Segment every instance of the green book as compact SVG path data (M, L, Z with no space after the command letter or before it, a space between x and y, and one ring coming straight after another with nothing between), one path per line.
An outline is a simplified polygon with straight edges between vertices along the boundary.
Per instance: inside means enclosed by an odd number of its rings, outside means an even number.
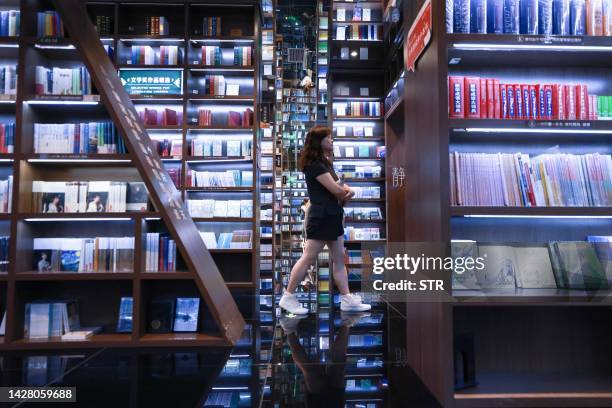
M585 290L593 290L608 289L608 285L606 276L602 266L593 247L589 242L580 241L572 242L553 242L549 244L552 266L556 281L562 280L564 284L563 288Z

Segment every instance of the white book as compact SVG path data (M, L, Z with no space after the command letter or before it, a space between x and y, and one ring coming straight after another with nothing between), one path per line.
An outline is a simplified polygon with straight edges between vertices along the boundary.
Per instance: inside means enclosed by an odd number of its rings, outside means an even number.
M229 200L227 203L227 217L234 217L239 218L241 215L241 204L240 200Z
M371 21L371 9L369 8L364 8L366 7L362 8L362 21Z
M342 41L346 40L346 27L344 26L338 26L336 30L336 40L340 40Z
M241 200L240 203L240 217L243 218L252 218L253 214L252 210L253 208L252 204L252 200Z
M338 8L340 9L337 9L337 21L346 21L346 9L342 8Z
M220 200L216 200L218 201L215 201L214 213L214 217L218 217L220 218L227 217L228 215L228 201Z

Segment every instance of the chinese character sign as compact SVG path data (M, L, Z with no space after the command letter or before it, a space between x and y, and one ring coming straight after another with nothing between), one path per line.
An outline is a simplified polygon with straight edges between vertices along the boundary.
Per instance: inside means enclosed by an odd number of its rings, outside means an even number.
M169 95L182 94L182 70L172 70L162 69L158 70L140 69L122 69L119 73L122 84L129 95Z
M392 187L394 188L403 187L403 184L405 176L404 168L402 167L393 167L392 172Z

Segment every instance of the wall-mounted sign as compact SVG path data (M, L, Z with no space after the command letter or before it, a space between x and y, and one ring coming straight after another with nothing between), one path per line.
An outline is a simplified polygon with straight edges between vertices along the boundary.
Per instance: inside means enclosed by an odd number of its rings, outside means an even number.
M432 30L431 0L426 0L419 12L407 35L404 50L405 66L410 71L414 71L417 60L423 52L431 40Z
M183 73L182 70L159 69L128 69L119 70L119 75L121 82L128 94L133 95L171 95L182 94Z

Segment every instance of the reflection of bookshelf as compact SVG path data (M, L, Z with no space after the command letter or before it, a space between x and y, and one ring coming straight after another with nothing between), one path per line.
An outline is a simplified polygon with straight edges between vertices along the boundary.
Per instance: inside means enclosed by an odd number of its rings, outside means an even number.
M103 192L100 205L91 205L103 212L37 212L32 200L34 181L56 182L75 181L91 182L116 181L130 183L141 182L133 157L120 143L118 133L96 139L94 151L72 139L47 151L34 143L35 124L99 123L111 121L95 87L91 88L83 70L72 70L72 80L82 85L68 89L43 87L41 94L36 94L36 68L80 68L85 66L70 38L37 37L36 13L52 9L52 2L35 0L22 9L23 24L21 37L1 38L0 42L17 47L0 47L0 58L17 66L17 95L5 95L0 89L0 124L17 123L11 150L7 131L0 130L0 156L0 182L15 177L10 214L0 214L0 237L11 236L9 273L0 272L0 312L9 311L4 346L17 348L94 347L108 346L219 345L225 343L215 327L210 311L202 301L197 333L149 333L146 328L148 303L168 290L176 296L201 297L184 261L178 258L172 272L145 271L146 236L165 235L169 230L146 197L144 210L132 212L128 209L111 210L107 193L114 197L112 203L123 203L114 192ZM108 17L112 23L101 39L117 69L124 71L143 69L164 71L169 68L179 71L183 79L178 92L165 95L145 94L134 95L134 104L158 150L169 170L176 169L181 178L178 182L182 196L245 199L255 208L256 176L247 188L192 191L185 184L186 168L223 167L216 157L190 157L188 141L197 137L226 137L236 133L253 144L257 142L254 128L190 129L190 120L199 108L225 103L254 111L258 103L257 70L258 51L255 30L259 17L256 5L241 5L239 14L230 4L205 6L183 4L153 5L154 14L168 17L171 33L160 36L145 34L144 20L149 6L108 1L88 5L87 9L93 22L98 16ZM196 35L203 16L211 14L229 15L238 14L232 21L229 17L222 32L226 41L237 37L241 46L251 46L251 65L244 67L231 64L226 76L242 84L229 90L238 94L215 98L197 97L191 102L188 91L199 86L208 73L188 71L189 56L201 50L201 43L190 42L191 35ZM31 263L38 240L47 238L105 239L127 237L133 241L133 256L129 268L74 271L51 270L35 271ZM76 298L81 304L83 326L103 326L103 331L83 341L48 339L25 339L23 333L25 303L57 296ZM258 247L256 228L257 215L241 217L195 218L202 231L230 232L243 229L251 231L253 249L222 249L211 251L213 257L233 291L254 289L257 266L253 255ZM134 330L130 333L116 333L115 329L120 299L127 296L134 297ZM126 61L136 47L151 47L143 52L156 55L144 62ZM241 165L245 170L256 173L255 155L246 155L250 160ZM67 71L43 71L48 76L68 75ZM229 34L232 29L241 30L241 35ZM5 244L0 240L0 259ZM219 41L210 37L205 43ZM172 61L178 49L178 60Z
M575 47L564 48L559 43L563 36L531 35L527 46L522 41L525 36L445 33L443 14L434 15L433 39L428 48L417 62L416 72L399 79L396 96L389 85L389 105L394 111L387 119L387 141L394 154L387 158L390 167L415 162L411 170L420 176L412 191L394 189L388 191L389 218L402 214L405 220L401 226L389 226L389 240L394 241L473 241L495 245L545 245L552 241L584 241L588 235L610 235L612 213L609 206L456 206L452 206L449 153L522 153L536 158L555 146L553 153L580 155L594 153L610 155L609 124L606 120L474 119L449 118L448 76L498 78L518 84L563 83L586 84L591 93L610 95L609 66L601 63L602 54L594 54L590 44L610 45L609 37L577 36ZM609 315L609 290L588 291L551 288L518 289L509 284L507 289L495 288L454 290L455 303L439 305L409 304L402 311L423 335L421 339L412 336L406 343L409 365L418 360L425 367L435 367L445 374L438 379L431 378L427 370L417 369L416 374L441 404L457 407L543 405L610 405L609 385L611 377L600 370L599 362L607 358L606 352L592 351L611 334L609 328L601 328L596 319ZM466 348L461 343L463 333L471 333L474 345L477 386L454 390L453 362ZM426 82L444 90L436 100L427 100ZM436 328L417 322L425 314L445 323ZM544 340L558 338L553 353ZM418 106L405 106L404 100L419 100ZM572 326L571 340L564 333ZM556 372L554 381L550 381L550 371ZM422 359L429 353L438 357ZM409 28L411 22L405 21L404 30ZM462 384L458 374L454 384ZM426 114L432 120L420 121ZM575 349L576 341L583 346ZM417 160L427 156L432 160ZM580 361L577 372L575 361Z

